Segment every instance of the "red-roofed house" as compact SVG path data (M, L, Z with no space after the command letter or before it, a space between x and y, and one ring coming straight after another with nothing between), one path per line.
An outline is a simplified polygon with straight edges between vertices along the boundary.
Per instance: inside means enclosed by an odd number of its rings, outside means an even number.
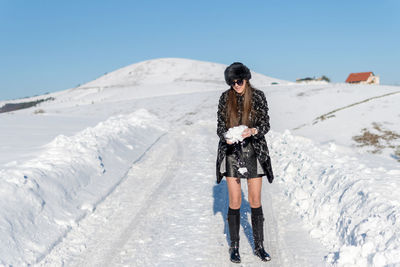
M379 76L376 76L372 73L374 72L362 72L360 73L351 73L346 80L346 83L352 83L371 84L379 84Z

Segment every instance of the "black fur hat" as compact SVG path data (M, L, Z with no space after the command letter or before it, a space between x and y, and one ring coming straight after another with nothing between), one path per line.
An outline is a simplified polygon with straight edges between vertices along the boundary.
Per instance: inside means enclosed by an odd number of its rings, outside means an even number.
M239 62L235 62L233 63L225 69L224 76L225 74L225 80L227 84L231 86L234 80L237 79L242 79L249 80L251 79L251 75L250 71L246 66Z

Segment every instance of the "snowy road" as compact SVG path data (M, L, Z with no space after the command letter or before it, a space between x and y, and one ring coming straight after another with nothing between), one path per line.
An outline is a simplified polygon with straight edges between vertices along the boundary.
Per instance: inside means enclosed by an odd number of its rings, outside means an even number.
M225 66L178 59L164 59L143 63L149 71L144 77L130 74L143 71L142 64L134 65L106 75L92 88L77 88L51 94L57 100L41 104L44 113L37 113L34 108L0 115L1 132L0 179L0 266L198 266L229 265L226 216L228 205L226 182L216 185L214 171L217 145L216 114L218 100L225 85L220 79ZM265 245L272 258L269 266L324 266L326 261L336 266L399 266L400 198L396 190L400 185L399 152L398 87L335 84L261 86L269 101L272 131L267 135L275 177L274 184L263 183L262 203L265 216ZM252 253L250 209L247 199L247 187L244 182L241 228L241 253L244 266L262 265ZM357 147L363 144L353 139L361 135L373 134L379 137L379 145ZM255 75L254 86L270 84L271 78L260 76L258 82ZM308 123L322 114L330 118L315 124ZM382 147L382 154L368 153ZM305 124L302 128L291 132L287 130ZM165 69L178 76L166 74ZM150 82L142 84L142 78Z
M228 230L226 222L226 212L228 205L228 198L225 180L216 186L214 174L216 143L209 141L215 139L215 124L211 121L199 121L189 126L184 126L163 136L142 156L141 160L133 165L121 183L97 208L93 213L84 219L40 262L41 266L57 265L74 266L211 266L230 265L228 258ZM319 249L321 245L310 239L306 230L301 227L300 220L293 220L288 203L274 203L274 194L280 194L278 188L265 182L263 189L263 201L266 220L265 246L272 256L272 266L321 266L325 251ZM242 266L250 266L262 264L252 253L250 210L247 200L247 187L244 182L241 226L241 244ZM302 248L316 247L314 251L302 251Z

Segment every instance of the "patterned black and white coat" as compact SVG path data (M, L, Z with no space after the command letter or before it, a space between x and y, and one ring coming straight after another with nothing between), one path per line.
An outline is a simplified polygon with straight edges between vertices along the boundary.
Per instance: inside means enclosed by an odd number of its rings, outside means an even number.
M264 135L269 131L270 127L267 101L263 92L257 89L253 89L252 104L255 115L251 118L253 126L258 132L252 139L253 145L257 158L267 177L271 184L274 178L267 143ZM229 90L234 90L232 89L228 89L220 96L217 115L217 134L220 138L218 148L216 168L217 183L220 183L225 173L221 173L221 165L224 161L226 154L228 144L226 142L224 135L228 130L226 123L226 118L227 102ZM242 100L240 95L236 94L238 98L238 106L240 109ZM241 110L239 110L239 117L241 113Z

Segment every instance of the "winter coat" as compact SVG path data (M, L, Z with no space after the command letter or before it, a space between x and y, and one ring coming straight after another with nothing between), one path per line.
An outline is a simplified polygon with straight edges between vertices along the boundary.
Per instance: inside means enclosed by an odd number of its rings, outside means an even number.
M268 111L268 105L264 93L258 89L253 89L252 104L255 113L255 117L251 118L254 128L256 128L258 132L252 139L254 150L259 161L270 183L272 183L274 178L267 143L264 135L269 131L270 127ZM220 168L224 158L225 158L228 145L226 142L224 135L228 130L226 123L226 118L227 102L229 90L234 90L229 88L227 91L223 92L219 100L217 116L217 134L220 138L218 148L216 168L217 183L220 183L225 174L220 172ZM238 106L239 108L243 97L235 92L238 99ZM241 115L241 109L237 114Z

